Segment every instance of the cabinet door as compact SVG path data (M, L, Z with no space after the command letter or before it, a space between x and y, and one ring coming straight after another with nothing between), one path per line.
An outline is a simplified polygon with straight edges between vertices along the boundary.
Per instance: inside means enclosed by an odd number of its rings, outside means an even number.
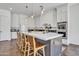
M12 37L10 38L14 39L17 39L17 32L12 32L11 35L12 33Z
M62 8L57 8L57 22L61 22L62 18Z
M62 9L62 22L65 21L67 21L67 6L63 6Z
M67 15L68 17L67 12L67 5L64 5L57 8L57 22L60 22L67 21Z
M8 21L8 16L2 15L0 15L0 29L1 33L0 37L0 41L6 40L10 40L10 21Z

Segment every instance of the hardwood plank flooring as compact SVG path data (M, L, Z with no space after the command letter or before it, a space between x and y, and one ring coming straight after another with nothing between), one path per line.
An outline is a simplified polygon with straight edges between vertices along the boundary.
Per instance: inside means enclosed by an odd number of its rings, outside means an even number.
M63 55L68 56L79 56L79 45L70 44L65 50L64 49Z
M18 49L16 45L16 40L12 40L10 41L1 41L0 44L0 56L20 56L21 54Z
M0 41L0 56L21 56L21 54L20 51L18 49L16 44L16 40L11 40L11 41ZM79 56L79 46L76 45L73 45L71 44L68 46L67 47L63 46L63 49L65 49L65 50L63 51L62 56ZM65 48L66 48L66 49Z

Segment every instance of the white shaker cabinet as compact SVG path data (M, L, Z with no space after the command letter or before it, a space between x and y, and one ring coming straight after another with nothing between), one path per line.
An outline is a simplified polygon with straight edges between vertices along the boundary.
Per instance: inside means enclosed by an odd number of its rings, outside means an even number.
M11 38L10 25L10 12L9 11L0 9L0 32L1 30L0 37L0 41L6 40L10 40Z
M17 37L17 32L11 32L11 39L16 39Z
M68 22L68 4L64 4L57 7L57 23L60 22L62 24L61 22ZM66 29L63 29L62 28L57 30L61 30L62 33L63 31L64 30L65 30L65 33L69 32L66 30L68 30L67 26L69 25L66 23ZM62 43L66 45L67 45L68 39L62 39Z
M67 21L67 15L68 17L67 13L68 13L67 9L67 5L62 5L64 6L58 6L57 9L57 22L60 22Z
M62 20L62 13L61 15L62 11L62 8L57 8L57 22L61 22Z

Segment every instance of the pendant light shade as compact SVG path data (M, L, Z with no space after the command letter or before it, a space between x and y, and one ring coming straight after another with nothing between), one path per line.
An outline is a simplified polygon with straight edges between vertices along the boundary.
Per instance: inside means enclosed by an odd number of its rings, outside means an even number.
M43 15L45 10L43 6L42 5L40 6L41 10L41 17Z

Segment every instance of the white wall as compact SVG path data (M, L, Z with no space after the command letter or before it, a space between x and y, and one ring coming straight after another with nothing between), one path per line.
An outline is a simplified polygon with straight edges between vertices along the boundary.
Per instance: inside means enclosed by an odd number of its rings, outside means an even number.
M37 17L35 18L35 22L36 26L40 27L39 26L41 27L44 23L48 23L49 25L49 22L52 26L53 27L57 27L56 16L56 11L57 10L53 9L51 10L47 13L39 17Z
M75 4L75 5L70 6L70 14L68 22L68 37L69 43L75 44L79 45L79 4Z

